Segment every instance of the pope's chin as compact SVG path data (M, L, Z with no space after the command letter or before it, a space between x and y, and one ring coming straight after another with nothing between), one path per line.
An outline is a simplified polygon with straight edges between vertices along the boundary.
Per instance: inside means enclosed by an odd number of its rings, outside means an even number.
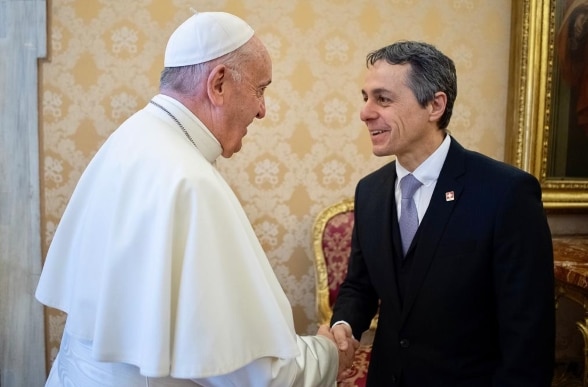
M242 142L240 141L239 143L232 147L228 148L223 148L221 155L225 158L229 158L234 154L240 151L242 147Z

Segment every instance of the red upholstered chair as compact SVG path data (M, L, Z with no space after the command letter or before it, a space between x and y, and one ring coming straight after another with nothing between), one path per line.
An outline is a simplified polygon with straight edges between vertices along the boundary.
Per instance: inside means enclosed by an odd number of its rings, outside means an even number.
M338 294L339 288L346 276L351 244L351 238L354 221L354 206L353 199L345 199L326 208L319 213L315 220L312 233L316 284L316 301L319 324L329 324L332 314L332 307ZM356 353L354 367L346 373L345 379L339 383L339 387L364 386L371 353L371 340L377 321L377 315L372 322L370 330L362 336L360 347Z

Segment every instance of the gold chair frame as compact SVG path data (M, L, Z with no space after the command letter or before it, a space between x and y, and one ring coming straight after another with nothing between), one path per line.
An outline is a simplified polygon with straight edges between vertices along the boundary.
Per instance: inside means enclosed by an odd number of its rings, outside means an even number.
M316 301L319 324L329 324L332 316L332 307L329 301L329 289L328 276L326 262L322 245L324 231L330 219L339 214L349 212L354 210L354 202L352 198L344 199L343 200L328 207L321 211L317 216L314 223L313 232L313 248L315 257L314 261L316 273L315 277L316 291Z
M327 266L322 244L324 232L329 221L337 215L354 211L354 198L346 198L322 210L317 216L314 222L312 233L315 271L316 299L316 304L319 324L329 324L333 313L329 300L330 299ZM369 330L375 330L378 319L378 314L373 319Z

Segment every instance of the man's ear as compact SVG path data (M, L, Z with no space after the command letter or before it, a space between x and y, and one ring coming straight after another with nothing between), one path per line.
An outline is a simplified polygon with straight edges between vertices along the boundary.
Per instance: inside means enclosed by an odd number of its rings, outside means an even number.
M429 103L430 117L430 121L439 121L445 111L447 102L447 95L443 92L438 92L434 94L434 99Z
M211 104L219 106L223 104L227 86L226 82L228 76L230 76L228 68L224 64L219 64L213 68L208 77L207 82L207 91Z

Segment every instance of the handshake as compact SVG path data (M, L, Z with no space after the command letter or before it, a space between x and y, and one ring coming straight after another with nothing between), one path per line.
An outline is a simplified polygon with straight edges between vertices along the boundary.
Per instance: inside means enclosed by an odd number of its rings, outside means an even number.
M345 377L348 370L352 369L354 360L355 352L359 346L359 341L353 338L351 328L346 324L338 324L330 328L325 323L324 325L320 325L318 330L317 335L325 336L332 340L337 346L339 350L339 365L337 377L337 381L339 381Z

